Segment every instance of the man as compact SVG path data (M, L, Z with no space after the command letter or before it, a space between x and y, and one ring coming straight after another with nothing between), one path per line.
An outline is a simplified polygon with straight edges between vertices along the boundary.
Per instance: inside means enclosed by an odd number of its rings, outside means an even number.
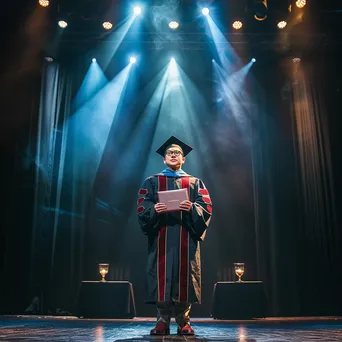
M200 303L201 297L201 282L200 243L204 238L212 215L212 203L208 192L204 184L201 180L186 173L182 170L182 166L185 161L185 156L193 149L172 135L156 152L163 156L167 168L160 173L147 178L138 193L137 209L140 226L144 234L148 236L147 287L146 303L156 303L158 315L156 327L150 331L150 335L168 335L170 331L170 322L173 311L178 326L177 335L194 335L194 331L190 325L190 319L189 315L192 303ZM178 210L169 212L166 203L158 203L158 191L183 189L187 189L189 200L184 200L180 202Z

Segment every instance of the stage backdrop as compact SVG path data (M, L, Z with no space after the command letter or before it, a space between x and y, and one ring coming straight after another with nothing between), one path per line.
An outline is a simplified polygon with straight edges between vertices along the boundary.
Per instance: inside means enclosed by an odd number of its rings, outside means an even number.
M55 313L59 310L74 313L76 295L81 280L99 280L98 262L110 262L109 280L127 280L133 283L138 316L155 315L154 308L144 304L144 276L147 251L147 240L140 230L136 219L136 194L144 178L161 170L164 164L154 150L170 135L175 135L194 147L184 166L184 170L203 179L210 192L213 203L213 218L202 246L202 306L194 306L193 316L209 317L213 285L216 281L235 280L232 268L234 261L246 262L245 280L264 280L267 295L269 315L328 315L341 314L340 235L338 228L341 183L339 179L340 163L337 144L341 124L336 107L340 90L330 63L341 73L341 68L333 55L328 61L306 57L297 65L289 57L279 58L255 66L246 74L237 94L231 84L227 90L215 75L209 52L194 63L195 52L184 52L180 59L176 84L168 84L162 80L168 63L159 59L155 50L140 65L127 67L123 57L105 70L101 70L101 58L94 67L87 58L80 58L69 63L44 62L27 74L27 83L10 84L10 89L20 94L20 101L10 97L5 102L6 113L11 113L14 118L24 117L22 127L7 125L8 129L17 127L4 137L3 150L6 154L4 196L8 203L3 215L2 266L1 313L22 313L36 293L43 298L43 312Z

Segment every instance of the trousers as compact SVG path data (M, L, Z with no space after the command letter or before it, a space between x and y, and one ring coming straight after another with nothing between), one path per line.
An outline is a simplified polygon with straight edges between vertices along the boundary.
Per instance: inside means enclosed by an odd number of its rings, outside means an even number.
M191 304L186 302L180 302L172 300L165 302L156 302L157 312L157 318L158 322L162 321L168 325L170 325L171 318L173 314L177 323L181 328L185 324L190 322L190 316L189 316L191 308Z

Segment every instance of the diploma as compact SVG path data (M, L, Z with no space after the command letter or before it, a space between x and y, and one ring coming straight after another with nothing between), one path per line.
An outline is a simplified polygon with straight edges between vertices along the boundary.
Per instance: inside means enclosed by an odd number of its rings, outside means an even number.
M167 212L176 211L180 211L180 210L179 206L182 201L187 200L189 199L188 194L188 190L186 189L177 189L179 190L159 191L158 192L158 199L160 203L163 203L167 205Z

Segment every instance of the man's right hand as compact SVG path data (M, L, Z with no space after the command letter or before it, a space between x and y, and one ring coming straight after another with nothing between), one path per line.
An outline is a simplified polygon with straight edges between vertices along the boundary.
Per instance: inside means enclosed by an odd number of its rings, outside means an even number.
M154 205L154 208L157 214L159 214L163 213L167 211L167 205L163 203L158 203Z

